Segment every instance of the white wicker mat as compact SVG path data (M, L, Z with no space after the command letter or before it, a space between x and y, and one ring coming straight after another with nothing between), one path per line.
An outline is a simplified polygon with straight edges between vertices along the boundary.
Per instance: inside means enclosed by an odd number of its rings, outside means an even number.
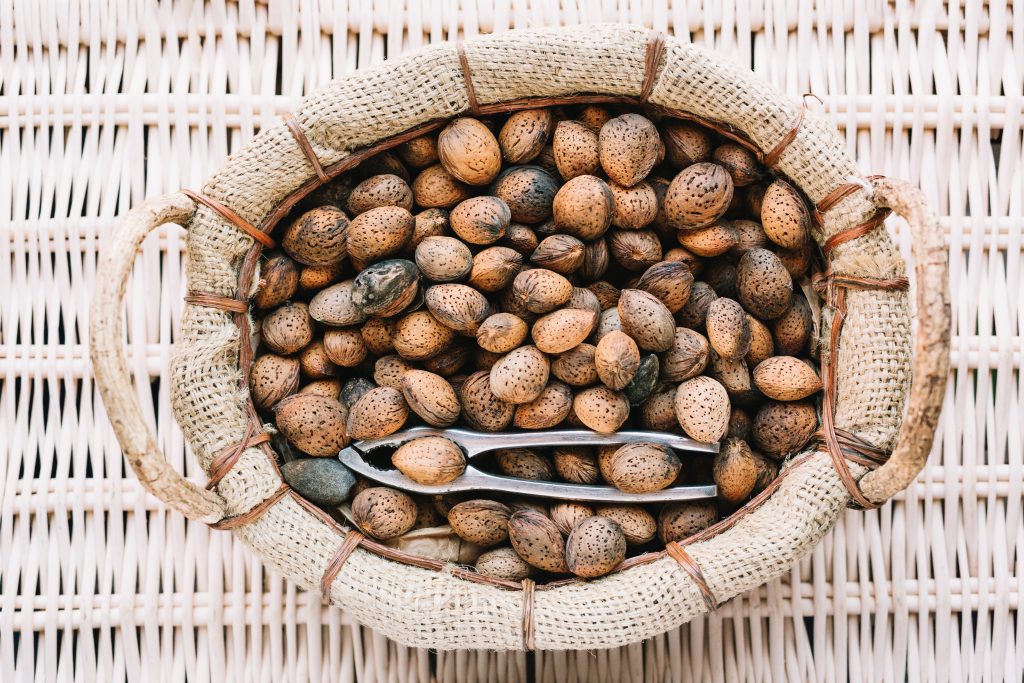
M268 0L0 0L0 352L0 680L387 681L577 680L582 681L796 680L823 681L1012 680L1024 678L1024 525L1021 505L1024 488L1021 261L1024 226L1024 4L1020 0L906 1L738 0L720 2L483 0ZM150 195L198 185L235 148L325 80L432 41L516 27L619 20L654 26L731 54L795 95L815 92L844 132L864 171L902 177L921 184L940 216L950 244L954 323L952 383L931 465L911 489L878 512L849 512L823 544L786 577L664 637L620 650L567 654L430 653L396 646L266 572L238 541L166 511L128 475L89 376L84 330L98 242L113 216ZM136 267L127 307L130 363L140 382L138 392L172 464L199 478L169 414L165 370L184 291L182 231L171 228L148 240Z

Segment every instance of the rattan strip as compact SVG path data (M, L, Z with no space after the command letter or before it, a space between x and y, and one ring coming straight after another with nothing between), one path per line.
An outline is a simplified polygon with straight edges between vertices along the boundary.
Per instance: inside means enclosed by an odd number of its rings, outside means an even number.
M325 601L329 601L331 585L345 563L359 545L366 538L363 534L353 528L346 533L335 554L331 559L324 571L320 583L321 595Z
M851 228L838 232L827 239L822 247L822 251L825 257L829 257L832 251L840 245L851 241L867 234L882 224L892 211L887 208L882 208L877 210L872 218Z
M661 32L653 32L647 44L644 70L644 78L642 84L641 91L638 99L640 103L645 105L651 94L654 86L658 68L661 62L665 47L665 35Z
M719 603L712 592L700 567L679 542L674 541L667 544L665 550L668 556L681 565L695 583L709 611L717 609Z
M265 432L255 433L259 427L250 420L242 441L226 448L214 458L210 465L210 478L205 488L212 491L230 471L247 448L270 442L270 435Z
M253 226L234 211L217 201L188 189L184 189L180 191L193 200L206 206L217 213L269 249L273 249L276 245L274 241L269 235Z
M535 619L534 615L535 593L535 589L536 585L534 580L527 578L522 580L521 587L523 594L522 617L523 645L524 650L530 652L535 650Z
M806 113L807 108L805 102L801 102L797 118L794 124L791 128L768 153L764 155L762 162L766 166L774 169L784 151L797 137L802 126Z
M211 293L201 292L190 292L185 296L184 301L189 304L212 308L226 312L235 313L246 313L250 303L246 300L242 300Z
M291 112L287 112L282 115L282 118L307 160L322 183L328 182L330 178L325 172L308 139Z
M225 518L217 522L210 524L210 527L217 530L229 530L250 524L258 519L269 509L291 491L288 485L282 482L278 489L270 496L247 511L238 515Z
M473 84L472 76L465 50L463 40L458 40L456 46L459 60L466 91L469 108L470 112L475 116L480 115L480 109Z

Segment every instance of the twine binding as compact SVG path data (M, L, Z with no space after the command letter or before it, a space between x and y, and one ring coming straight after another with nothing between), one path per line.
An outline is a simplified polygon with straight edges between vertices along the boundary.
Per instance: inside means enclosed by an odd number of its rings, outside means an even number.
M209 480L206 486L207 490L213 490L230 471L247 448L270 442L270 435L265 432L254 434L257 428L254 422L249 423L242 441L226 448L211 461Z
M206 206L233 224L268 249L272 249L277 245L270 236L253 226L234 211L213 199L188 189L184 189L180 191L193 200Z
M476 96L475 87L474 89L471 71L465 51L463 41L459 40L456 44L461 70L465 86L469 108L470 112L475 116L479 116L481 112Z
M653 89L656 76L665 48L665 35L661 32L652 32L652 33L647 45L644 69L644 77L639 98L639 103L645 105Z
M322 183L328 182L330 178L323 168L313 149L311 144L292 113L286 112L281 116L286 125L298 144L305 157L312 167L315 173Z
M191 304L215 309L232 313L247 313L249 305L248 300L241 300L216 294L203 292L190 292L184 298L185 302Z
M535 587L536 585L534 580L527 578L522 580L521 585L521 589L523 594L522 617L523 649L528 652L535 651L535 620L534 615Z
M666 553L681 565L695 583L709 611L714 611L719 606L718 602L708 584L702 570L697 563L679 542L674 541L666 544Z
M365 538L363 534L353 528L347 532L334 555L329 562L325 569L320 582L321 594L325 602L330 600L330 589L333 582L346 562L355 550Z
M217 522L210 524L210 527L216 530L232 530L250 524L258 519L269 509L286 495L291 490L289 486L282 482L278 489L270 496L246 512L233 516L225 518Z

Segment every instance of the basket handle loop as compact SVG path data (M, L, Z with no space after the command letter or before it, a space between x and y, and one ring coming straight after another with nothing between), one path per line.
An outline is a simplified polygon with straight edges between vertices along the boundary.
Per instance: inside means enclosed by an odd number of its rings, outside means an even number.
M181 192L154 198L142 204L117 221L101 249L98 263L96 283L90 310L90 353L94 376L109 419L126 458L145 489L189 518L211 523L225 517L226 503L218 494L195 485L169 466L144 418L133 388L123 343L122 307L128 279L139 248L149 232L166 223L187 224L197 205Z
M895 447L886 463L865 475L860 481L860 490L869 501L880 504L908 486L924 467L934 439L943 402L950 364L950 340L951 318L948 282L948 253L934 213L928 206L921 191L905 181L880 178L873 181L875 203L880 207L888 207L908 222L911 231L913 255L915 264L915 295L917 324L912 372L912 383L902 428Z

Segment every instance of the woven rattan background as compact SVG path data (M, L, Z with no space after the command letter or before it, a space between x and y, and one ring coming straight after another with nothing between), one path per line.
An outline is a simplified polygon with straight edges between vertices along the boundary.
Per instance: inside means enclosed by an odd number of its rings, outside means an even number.
M1021 505L1024 489L1021 264L1024 223L1024 3L972 0L964 3L800 0L715 2L483 0L304 1L0 0L0 586L0 680L388 681L537 680L1020 680L1024 672L1024 523ZM621 20L653 26L730 54L795 95L814 91L845 135L864 171L902 177L921 185L938 212L949 243L954 314L953 369L942 426L929 469L896 503L870 513L849 512L827 540L787 576L661 638L621 650L527 655L472 652L439 655L397 647L267 573L231 535L186 522L143 493L127 472L90 379L84 331L98 244L111 218L147 196L198 185L241 143L324 81L432 41L516 27ZM184 241L179 229L164 229L145 243L127 298L129 357L140 395L172 464L198 477L170 415L166 383L169 352L182 306ZM890 221L903 250L908 246L898 221Z

